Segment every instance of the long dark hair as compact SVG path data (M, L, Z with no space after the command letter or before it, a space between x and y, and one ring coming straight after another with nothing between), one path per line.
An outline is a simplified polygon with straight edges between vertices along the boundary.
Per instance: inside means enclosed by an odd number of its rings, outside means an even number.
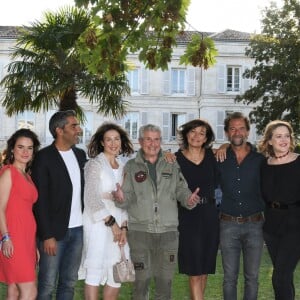
M36 134L32 131L29 129L24 128L17 130L7 141L7 146L5 150L5 157L3 163L4 165L11 164L15 161L14 160L13 150L18 139L23 137L31 139L33 143L33 157L34 157L38 150L40 146L40 143L38 138ZM30 163L32 162L29 162L26 167L27 172L30 167Z
M104 151L104 148L101 142L103 142L104 136L105 133L110 130L114 130L118 132L120 134L121 142L121 153L119 154L124 154L128 156L134 152L132 144L130 140L126 131L116 124L112 123L105 122L98 128L96 132L92 137L90 142L88 146L88 156L92 158L96 157L98 154Z

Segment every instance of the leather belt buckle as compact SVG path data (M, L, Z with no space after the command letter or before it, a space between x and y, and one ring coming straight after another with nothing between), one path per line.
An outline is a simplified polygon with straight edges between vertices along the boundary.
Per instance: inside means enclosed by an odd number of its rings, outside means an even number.
M279 209L281 206L281 204L277 201L275 201L271 203L271 208L275 209Z
M245 218L243 217L236 217L235 220L238 224L242 224L245 223Z

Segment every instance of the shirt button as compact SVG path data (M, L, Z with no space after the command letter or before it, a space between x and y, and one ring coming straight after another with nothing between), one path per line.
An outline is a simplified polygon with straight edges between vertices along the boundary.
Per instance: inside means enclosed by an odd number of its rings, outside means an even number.
M237 192L240 194L240 191Z
M240 178L236 179L239 181L240 181Z
M239 203L239 205L242 205L242 203Z

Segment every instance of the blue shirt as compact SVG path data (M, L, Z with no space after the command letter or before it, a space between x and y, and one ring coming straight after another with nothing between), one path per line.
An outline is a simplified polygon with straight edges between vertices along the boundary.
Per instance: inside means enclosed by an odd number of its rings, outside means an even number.
M227 150L227 159L223 162L218 162L218 172L220 184L222 192L222 201L220 205L220 211L226 214L237 217L239 216L246 217L262 211L264 210L264 203L261 195L260 172L261 165L264 159L263 155L256 152L252 145L248 143L251 148L251 150L240 164L238 162L235 153L230 146Z

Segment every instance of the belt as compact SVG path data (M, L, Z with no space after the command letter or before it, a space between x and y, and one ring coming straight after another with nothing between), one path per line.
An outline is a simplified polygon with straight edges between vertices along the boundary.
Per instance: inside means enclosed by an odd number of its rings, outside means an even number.
M220 220L226 221L230 221L235 222L241 224L248 222L258 222L264 220L264 217L262 213L258 213L247 217L237 217L229 215L222 213L220 215Z
M273 209L277 209L284 210L289 208L290 207L300 207L300 202L292 203L294 204L284 204L280 202L276 201L272 201L274 202L267 202L266 205L271 208Z
M199 205L208 204L214 204L215 206L216 202L215 198L209 197L200 197L200 199L198 203Z

